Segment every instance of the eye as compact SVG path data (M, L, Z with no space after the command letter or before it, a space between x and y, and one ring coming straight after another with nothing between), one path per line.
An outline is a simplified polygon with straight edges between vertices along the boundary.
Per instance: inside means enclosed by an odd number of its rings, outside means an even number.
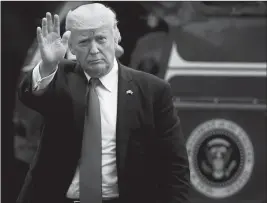
M86 42L89 40L85 39L83 40L81 40L77 43L81 45L86 44Z
M96 39L98 41L101 43L104 43L106 41L106 37L102 36L97 36Z

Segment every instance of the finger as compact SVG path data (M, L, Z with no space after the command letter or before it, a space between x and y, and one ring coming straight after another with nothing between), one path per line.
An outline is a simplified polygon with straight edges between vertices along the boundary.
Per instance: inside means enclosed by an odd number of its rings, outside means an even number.
M67 31L63 34L61 42L62 42L62 43L65 47L68 46L68 41L70 37L71 33L71 31Z
M48 33L47 28L47 20L48 19L44 18L42 20L42 33L44 37L46 37Z
M47 23L48 33L54 32L53 31L53 26L52 17L50 12L47 12L46 15Z
M54 16L54 32L58 33L60 36L60 24L59 17L56 13Z
M42 46L43 44L43 40L42 29L39 27L37 27L37 40L39 45Z

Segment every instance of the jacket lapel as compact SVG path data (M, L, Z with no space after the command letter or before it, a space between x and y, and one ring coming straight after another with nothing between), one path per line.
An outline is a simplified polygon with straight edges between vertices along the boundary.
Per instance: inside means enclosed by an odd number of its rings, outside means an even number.
M76 146L80 149L82 141L83 132L84 124L85 108L87 104L86 105L86 100L85 98L88 81L81 67L77 64L73 72L69 73L68 76L68 83L73 105L73 109L74 123L76 130L79 134L75 135L75 140L79 141L77 142L78 146Z
M134 123L132 123L135 111L134 107L136 107L135 102L137 90L133 82L131 73L127 68L120 64L119 65L118 90L117 116L116 139L116 157L118 177L118 182L120 182L120 177L123 173L125 164L126 153L127 155L128 142L130 134L129 130ZM134 93L132 94L127 94L128 89Z

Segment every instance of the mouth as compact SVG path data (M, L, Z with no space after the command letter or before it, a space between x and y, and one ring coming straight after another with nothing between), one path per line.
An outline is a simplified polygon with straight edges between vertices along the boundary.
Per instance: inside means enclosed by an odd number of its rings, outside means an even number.
M99 63L103 61L100 59L96 59L98 60L89 60L89 63L92 64Z

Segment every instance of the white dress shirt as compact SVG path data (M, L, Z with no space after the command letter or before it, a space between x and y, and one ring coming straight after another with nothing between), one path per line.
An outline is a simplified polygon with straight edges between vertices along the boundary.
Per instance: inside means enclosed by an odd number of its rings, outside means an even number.
M103 199L108 199L118 197L117 173L116 162L116 129L117 107L118 81L118 63L114 58L114 63L113 67L110 72L106 75L100 78L101 84L96 88L100 103L101 119L102 145L102 195ZM34 95L42 94L42 93L52 80L56 72L56 71L50 75L46 77L42 78L39 71L39 64L34 68L32 76ZM69 188L66 195L67 197L72 199L79 198L79 166L78 166L74 177L72 183ZM89 75L85 73L85 74L89 82L90 77Z

